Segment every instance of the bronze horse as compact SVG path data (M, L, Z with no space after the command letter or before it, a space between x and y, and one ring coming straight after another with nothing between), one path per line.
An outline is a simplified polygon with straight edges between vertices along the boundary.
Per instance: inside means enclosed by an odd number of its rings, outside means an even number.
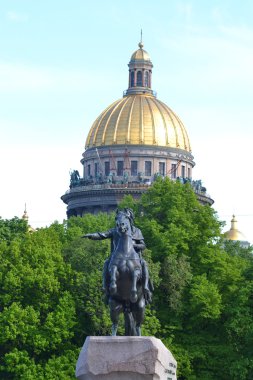
M116 219L116 229L118 237L108 265L107 282L109 290L109 300L110 314L113 325L112 326L112 335L115 336L117 332L119 317L120 313L123 312L125 320L125 335L130 336L141 335L141 325L144 319L145 309L144 283L143 278L141 259L139 255L135 250L133 244L131 224L128 213L124 211L117 211L115 221Z
M101 240L110 238L112 248L110 257L104 262L103 279L103 286L110 309L110 314L112 322L112 334L114 337L117 333L119 315L123 311L125 320L125 336L141 335L141 327L144 317L146 304L150 303L153 290L152 284L149 278L148 268L145 260L141 258L141 251L145 246L141 231L133 225L133 213L131 209L126 208L123 210L117 210L115 219L116 223L116 227L104 232L98 232L84 235L83 238L88 238L94 240Z

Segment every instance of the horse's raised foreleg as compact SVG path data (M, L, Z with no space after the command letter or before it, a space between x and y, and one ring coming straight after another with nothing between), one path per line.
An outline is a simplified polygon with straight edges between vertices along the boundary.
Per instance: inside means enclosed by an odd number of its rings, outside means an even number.
M111 298L109 299L110 315L112 323L112 336L116 336L117 334L118 324L120 312L123 310L122 304Z
M130 299L131 302L134 303L136 302L138 297L137 294L137 280L139 279L140 275L140 269L138 268L134 268L134 270L132 272L132 283Z
M115 295L117 291L117 287L116 283L117 275L118 272L117 267L116 265L112 265L110 269L110 293L111 295Z

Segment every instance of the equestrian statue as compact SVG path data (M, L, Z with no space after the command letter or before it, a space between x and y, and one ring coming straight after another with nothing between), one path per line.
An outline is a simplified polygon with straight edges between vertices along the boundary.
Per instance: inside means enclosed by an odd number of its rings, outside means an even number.
M115 218L116 226L108 231L88 234L81 237L96 240L111 239L111 253L109 258L105 261L103 271L103 290L105 293L106 299L110 309L110 315L112 322L112 336L117 336L117 331L120 312L123 312L125 321L125 336L141 336L141 324L143 323L146 305L151 303L151 299L153 290L153 286L150 280L147 263L142 257L142 252L145 248L144 239L141 230L134 226L134 219L133 210L126 208L123 210L117 210Z

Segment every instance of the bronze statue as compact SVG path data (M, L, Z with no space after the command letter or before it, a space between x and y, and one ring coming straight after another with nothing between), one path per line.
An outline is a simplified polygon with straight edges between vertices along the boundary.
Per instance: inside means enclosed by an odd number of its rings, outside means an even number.
M125 322L125 336L141 335L141 325L144 318L145 308L146 304L150 303L153 289L150 279L146 261L142 257L142 251L145 247L144 239L140 230L133 225L134 217L132 210L126 208L123 210L117 210L115 219L116 223L116 227L104 232L99 232L82 236L94 240L111 239L111 255L105 262L103 272L103 288L105 292L110 309L110 314L113 325L112 328L112 335L115 336L117 332L118 323L120 312L124 312Z
M71 170L70 177L70 188L74 187L80 184L80 175L78 171L79 170L73 170L72 172Z

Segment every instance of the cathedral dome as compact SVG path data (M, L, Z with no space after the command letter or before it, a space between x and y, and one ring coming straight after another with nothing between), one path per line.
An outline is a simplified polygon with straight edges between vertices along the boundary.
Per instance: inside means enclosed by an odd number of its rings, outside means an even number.
M185 127L177 115L165 104L156 98L156 94L151 88L151 81L153 65L147 52L143 48L142 40L138 45L139 49L132 54L129 64L129 87L124 93L124 97L116 101L106 108L95 121L92 126L87 137L85 147L86 149L106 146L131 145L153 146L179 149L191 152L190 142Z
M177 148L191 152L190 142L185 128L178 116L165 104L149 93L141 94L138 93L125 96L121 99L116 101L103 111L93 124L88 135L86 142L86 149L94 147L116 145L140 145L157 146Z

